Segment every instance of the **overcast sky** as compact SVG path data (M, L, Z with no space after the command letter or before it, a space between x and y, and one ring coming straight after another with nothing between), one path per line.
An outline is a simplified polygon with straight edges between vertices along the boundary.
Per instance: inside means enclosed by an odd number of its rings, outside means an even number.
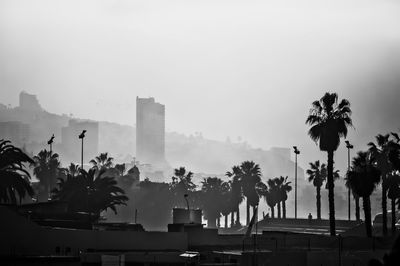
M208 138L223 140L228 136L234 141L240 136L254 147L267 148L274 146L299 146L302 151L300 163L327 158L307 136L308 127L304 123L312 101L321 97L325 91L337 91L340 98L347 98L352 105L355 130L350 130L349 139L360 149L377 134L392 130L399 130L400 68L400 2L395 0L333 1L237 1L227 0L175 1L171 0L117 1L36 1L0 0L0 102L17 106L18 94L22 90L38 95L42 106L51 113L73 113L77 117L111 121L131 125L135 124L135 96L145 97L152 96L158 101L166 105L166 130L188 134L198 131ZM336 156L338 165L344 167L346 161L344 148L340 148Z

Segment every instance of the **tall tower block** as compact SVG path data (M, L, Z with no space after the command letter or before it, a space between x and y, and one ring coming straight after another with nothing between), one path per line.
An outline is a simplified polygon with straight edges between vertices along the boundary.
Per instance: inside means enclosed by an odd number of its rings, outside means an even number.
M143 163L149 163L153 165L161 164L165 162L165 106L159 103L155 102L154 98L142 98L136 97L136 158Z

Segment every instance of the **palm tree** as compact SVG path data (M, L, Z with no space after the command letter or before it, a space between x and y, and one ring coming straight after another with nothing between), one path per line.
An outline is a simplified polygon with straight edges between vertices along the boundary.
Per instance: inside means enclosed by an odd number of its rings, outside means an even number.
M221 213L224 206L224 197L229 190L229 184L216 177L209 177L203 179L201 189L202 195L201 199L205 217L207 220L207 226L211 228L215 228L217 219L219 219Z
M28 196L32 197L34 194L30 181L30 174L26 171L24 163L33 163L33 160L28 156L20 149L12 145L10 141L0 140L0 202L16 204L17 202L17 194L20 204L24 197L28 195Z
M341 137L347 137L348 127L352 125L350 104L348 100L344 99L338 103L338 97L336 93L331 93L327 92L321 99L313 102L312 107L306 121L311 127L308 133L312 140L319 143L319 149L328 153L327 170L327 174L329 207L330 233L332 236L336 235L335 224L334 190L333 166L334 162L333 160L334 152L339 146Z
M379 134L376 137L376 144L372 142L368 143L369 150L372 154L375 161L374 162L381 173L382 185L382 219L383 225L382 229L383 235L387 235L387 177L393 169L392 165L389 159L389 154L391 150L392 144L390 140L390 134L383 135Z
M113 157L109 157L107 152L103 153L101 153L89 162L93 165L93 167L98 170L104 169L108 169L112 167L113 165Z
M367 238L372 236L371 215L371 211L370 196L380 181L380 171L374 165L370 155L368 152L358 152L356 157L352 160L352 166L350 170L347 174L347 181L351 189L358 195L363 198L363 205L365 220Z
M112 177L104 176L105 169L101 170L97 173L97 169L90 169L88 172L80 168L80 173L75 177L69 174L66 179L59 179L58 187L52 191L53 199L67 202L69 210L75 212L84 211L99 216L100 212L110 209L117 213L116 207L119 205L126 205L128 198L125 194L124 190L117 186L117 181Z
M280 190L280 198L282 202L282 210L283 218L286 219L286 201L288 198L288 194L292 189L291 182L287 182L288 176L284 177L281 176L280 178L284 180L283 181Z
M59 176L61 168L60 169L61 164L59 160L59 157L57 153L53 153L44 149L37 154L33 159L35 161L30 165L33 167L33 171L34 175L38 178L40 182L44 187L44 192L45 190L44 196L46 200L50 197L51 190L55 187L57 179Z
M250 219L250 206L253 207L253 213L254 213L259 202L259 195L256 190L256 184L261 181L261 171L259 165L254 163L253 161L244 161L240 166L242 173L241 183L244 196L246 197L246 215L247 213L246 221L248 226Z
M278 194L278 188L276 183L274 179L270 179L267 181L268 187L268 189L266 195L266 200L267 204L270 208L271 212L271 218L275 218L275 214L274 209L275 211L275 204L276 206L279 200L278 199L279 195Z
M80 165L72 163L71 163L66 170L70 175L75 176L79 174Z
M400 198L400 178L398 170L397 172L393 171L392 173L388 175L387 179L388 191L388 197L391 201L391 212L392 216L391 223L392 234L395 234L396 229L395 225L397 220L396 217L396 210L395 206L396 200Z
M240 225L240 216L239 205L242 203L243 199L243 194L241 184L242 172L240 166L233 166L231 172L226 172L226 176L227 176L233 179L230 180L231 191L231 195L230 199L232 211L231 218L231 227L235 225L234 218L234 214L236 211L236 225Z
M321 188L326 179L327 173L326 165L325 165L318 160L313 163L311 162L309 163L310 167L306 172L309 177L308 176L308 181L313 183L313 184L316 188L316 199L317 215L317 219L321 219Z

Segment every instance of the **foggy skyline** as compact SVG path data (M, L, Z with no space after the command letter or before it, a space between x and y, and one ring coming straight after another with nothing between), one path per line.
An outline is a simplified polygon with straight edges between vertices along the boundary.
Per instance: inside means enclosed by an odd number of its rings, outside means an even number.
M189 134L201 131L206 138L224 140L229 136L235 142L239 135L252 146L267 149L274 146L291 147L296 144L301 151L298 162L306 168L309 161L326 160L326 155L308 138L305 120L312 102L328 91L338 93L340 99L345 98L352 103L354 129L350 129L348 138L356 146L352 154L361 149L378 134L399 130L398 101L400 94L400 34L398 30L400 3L393 1L330 1L330 6L314 1L264 2L260 1L87 1L83 3L76 1L1 1L0 9L0 102L16 106L19 92L23 90L37 95L44 110L55 113L71 113L77 117L135 125L135 96L145 97L151 96L166 106L166 130ZM347 160L343 142L336 155L336 163L342 172Z

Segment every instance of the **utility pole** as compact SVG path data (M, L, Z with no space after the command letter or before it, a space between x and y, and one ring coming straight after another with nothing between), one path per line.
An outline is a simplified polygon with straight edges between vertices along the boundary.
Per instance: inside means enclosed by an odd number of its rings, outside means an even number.
M295 219L297 219L297 157L300 153L300 152L297 148L297 146L293 146L294 151L295 155Z
M352 149L355 147L347 140L344 142L346 143L346 147L348 150L348 171L350 171L350 149ZM351 199L350 201L351 195L350 188L348 188L348 219L350 222L351 218Z
M86 131L87 130L83 130L81 134L79 135L79 139L81 139L82 140L81 145L81 168L83 171L83 144Z

